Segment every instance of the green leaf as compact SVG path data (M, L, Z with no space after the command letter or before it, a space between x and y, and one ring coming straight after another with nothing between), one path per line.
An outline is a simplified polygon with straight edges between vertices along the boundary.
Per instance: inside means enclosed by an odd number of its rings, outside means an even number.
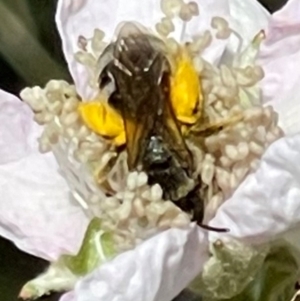
M263 252L258 257L253 253L254 257L249 261L244 261L250 266L247 268L240 266L241 271L236 271L236 263L240 264L240 259L244 258L250 257L239 254L227 248L219 250L215 256L221 261L222 265L213 266L211 272L215 275L211 275L211 279L215 278L215 282L206 283L202 275L198 275L188 288L195 294L195 300L208 301L290 301L296 292L295 285L300 276L300 271L299 267L300 261L300 256L299 251L286 241L281 240L273 243L270 248L267 254L262 258ZM243 289L232 297L218 297L233 290L229 287L233 285ZM248 270L248 277L252 279L244 288L238 286L243 286L243 273ZM258 268L254 270L253 259L257 261L256 265ZM235 270L237 274L227 273ZM246 252L250 250L252 248L245 248ZM227 279L227 275L231 275L231 279ZM237 247L234 251L238 251ZM237 256L241 258L233 258ZM213 287L215 290L211 291Z
M250 283L246 289L239 295L231 299L227 299L226 301L287 301L291 300L296 291L295 290L295 284L299 276L299 266L297 261L295 258L295 251L287 244L281 244L273 247L265 260L263 265L255 277L254 281Z
M100 264L105 261L109 258L113 256L115 252L113 243L112 234L105 232L101 229L101 222L99 218L94 218L90 223L85 235L81 248L79 252L76 256L66 255L62 256L61 260L63 260L65 264L74 274L79 275L84 275L90 272Z
M189 287L192 291L200 294L204 297L210 300L219 299L228 299L242 292L253 279L262 265L268 253L269 249L268 245L255 248L243 244L232 239L230 242L225 243L218 241L211 245L212 256L205 265L202 274L198 275L190 285Z

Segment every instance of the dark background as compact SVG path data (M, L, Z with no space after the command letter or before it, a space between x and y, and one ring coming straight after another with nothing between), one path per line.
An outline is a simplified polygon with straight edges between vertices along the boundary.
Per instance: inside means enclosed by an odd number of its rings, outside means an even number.
M52 78L71 80L61 50L60 40L54 22L54 15L57 0L0 0L0 88L17 95L22 88L29 85L43 85ZM44 270L48 263L42 260L26 254L20 251L10 242L4 239L0 238L0 301L16 301L18 293L21 289L22 285L36 276ZM287 0L259 0L269 11L273 12L280 8ZM59 299L59 295L55 294L51 296L43 298L44 301L55 301ZM178 300L192 301L193 297L187 294L181 296ZM39 45L33 49L32 44ZM22 37L18 39L19 31ZM40 68L39 63L43 65L44 68ZM11 20L16 20L16 22L11 22ZM25 26L29 30L24 30Z

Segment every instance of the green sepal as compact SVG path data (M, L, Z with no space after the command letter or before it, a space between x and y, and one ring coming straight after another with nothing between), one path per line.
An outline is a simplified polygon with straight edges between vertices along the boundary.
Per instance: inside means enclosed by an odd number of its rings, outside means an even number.
M77 255L74 256L70 255L64 255L60 258L65 264L74 274L79 275L85 275L89 273L102 263L113 256L115 252L113 241L111 233L105 232L101 229L101 220L98 218L94 218L90 223L87 230L81 247Z

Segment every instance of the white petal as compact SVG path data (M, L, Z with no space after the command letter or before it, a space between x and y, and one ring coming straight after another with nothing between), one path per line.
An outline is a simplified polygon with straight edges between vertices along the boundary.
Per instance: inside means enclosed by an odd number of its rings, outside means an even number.
M4 92L0 92L0 117L1 121L0 140L0 152L1 156L0 169L0 235L12 240L18 247L24 251L49 260L55 260L61 253L74 252L79 248L88 221L81 209L70 199L67 185L64 180L58 173L58 165L51 154L43 155L38 152L36 139L41 129L33 123L32 116L27 106L15 97Z
M230 20L229 18L230 27L236 32L238 36L234 35L231 36L225 52L222 58L222 63L232 63L233 60L236 59L236 55L237 51L243 51L252 41L255 36L262 30L267 29L269 21L271 17L270 13L266 11L264 7L257 1L249 0L229 0Z
M284 8L273 15L267 33L267 40L263 43L259 57L259 63L263 66L265 73L265 77L262 82L263 93L265 102L271 102L275 109L278 111L282 126L285 131L292 134L296 133L300 127L300 121L299 116L300 108L300 104L298 96L300 91L299 85L300 79L300 70L298 67L300 63L300 9L300 5L298 0L290 0Z
M155 24L163 17L160 7L160 0L144 1L142 5L139 1L115 0L104 0L100 2L97 0L79 0L75 1L67 0L59 0L56 17L58 29L62 39L63 50L78 91L80 95L86 98L91 98L95 93L88 86L88 75L84 67L75 62L74 57L74 53L78 51L77 42L79 36L92 37L95 28L99 28L105 32L109 42L114 35L115 31L118 24L123 21L137 21L147 27L154 29ZM185 33L185 39L187 39L192 35L203 32L210 27L212 17L219 16L229 19L229 12L228 1L213 0L209 1L203 0L197 0L200 12L200 16L193 19L187 26ZM223 41L215 41L205 56L210 61L215 61L219 58L223 51L226 43ZM179 38L182 30L182 21L175 23L175 37Z
M206 233L197 226L191 225L189 229L182 230L178 229L172 229L157 235L138 246L134 250L128 251L120 255L110 262L105 264L90 275L86 277L78 283L75 289L76 301L130 301L134 300L153 301L163 301L170 300L176 296L179 292L187 286L202 269L204 263L208 258L208 247Z
M262 30L267 28L271 15L258 1L248 0L242 0L244 1L236 0L229 0L230 10L230 14L232 18L231 22L233 29L237 31L241 36L245 42L245 46L251 41L258 32Z
M187 23L184 40L187 41L193 37L194 35L201 34L206 30L210 30L214 33L211 27L211 22L214 17L221 17L231 22L231 19L228 0L223 1L213 0L209 1L203 0L196 0L199 6L200 14L197 18L193 18L190 22ZM213 38L211 45L203 52L203 58L209 62L213 64L218 64L222 54L224 51L228 42L227 40L221 40Z
M300 225L300 164L300 134L283 138L271 145L263 157L259 169L253 174L247 177L243 184L239 187L232 197L221 206L216 216L211 222L213 226L229 228L231 232L224 234L210 232L210 240L213 241L218 238L223 239L227 237L232 237L242 240L243 242L257 244L267 242L286 231Z

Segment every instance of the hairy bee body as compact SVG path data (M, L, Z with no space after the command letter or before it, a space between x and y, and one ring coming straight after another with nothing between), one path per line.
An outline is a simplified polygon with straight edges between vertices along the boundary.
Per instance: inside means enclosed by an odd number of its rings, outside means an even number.
M164 194L164 199L170 199L173 201L177 201L188 194L195 186L195 182L193 179L189 178L186 172L180 165L176 160L167 147L164 143L162 138L158 136L153 136L149 138L149 143L145 155L143 159L143 165L144 169L148 175L150 185L158 183L162 187Z
M143 161L143 166L144 170L148 175L148 184L150 185L159 184L163 191L163 195L164 199L170 199L180 208L184 211L192 214L192 220L196 221L201 224L204 214L204 204L200 196L200 183L199 179L193 179L189 177L187 173L176 160L164 143L162 138L158 136L151 136L149 142Z

